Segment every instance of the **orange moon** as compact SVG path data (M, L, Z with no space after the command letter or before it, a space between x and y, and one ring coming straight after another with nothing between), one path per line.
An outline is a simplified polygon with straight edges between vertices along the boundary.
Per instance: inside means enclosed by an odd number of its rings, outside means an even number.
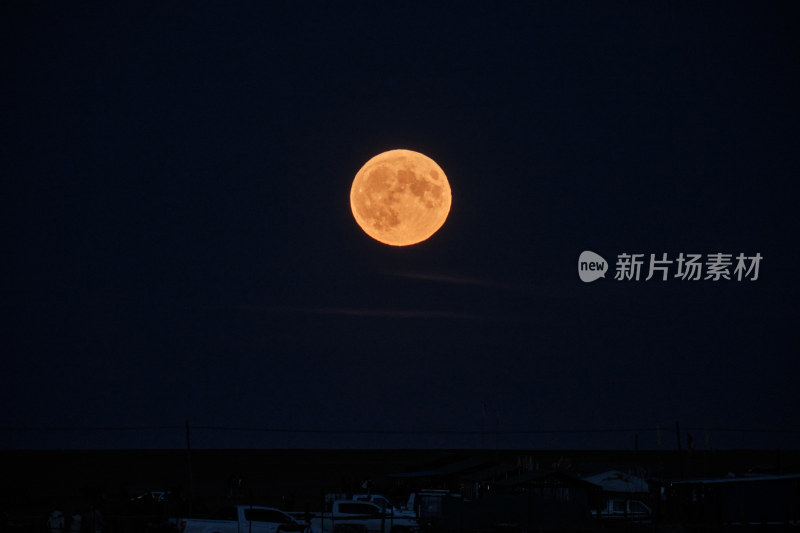
M383 243L394 246L405 246L415 244L428 239L443 225L449 213L452 201L450 185L445 174L436 162L421 153L403 149L397 149L378 154L365 163L356 175L351 188L350 197L351 208L357 224L371 237Z

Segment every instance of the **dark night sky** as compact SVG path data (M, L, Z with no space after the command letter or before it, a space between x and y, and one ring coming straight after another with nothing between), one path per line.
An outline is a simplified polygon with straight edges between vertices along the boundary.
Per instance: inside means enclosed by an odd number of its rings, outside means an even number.
M195 447L373 447L628 448L638 432L641 448L657 447L657 426L664 428L664 446L675 447L675 420L703 447L800 447L797 285L800 94L798 16L791 2L700 4L557 2L472 6L465 3L349 4L218 2L45 3L4 1L0 10L0 163L3 229L0 447L9 448L142 448L183 446L183 421L189 420ZM434 158L447 174L454 194L450 218L430 240L409 248L388 247L368 238L353 221L348 198L351 181L365 160L392 147L416 150ZM576 261L584 249L602 254L613 271L618 253L762 255L758 281L616 280L579 281Z

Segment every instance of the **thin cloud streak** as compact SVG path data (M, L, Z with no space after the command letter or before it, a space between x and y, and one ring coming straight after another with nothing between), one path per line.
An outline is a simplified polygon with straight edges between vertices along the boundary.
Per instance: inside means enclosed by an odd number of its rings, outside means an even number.
M438 319L472 321L507 322L520 322L529 323L534 321L527 317L521 317L486 315L439 310L393 309L345 308L322 307L318 308L276 307L265 307L259 309L265 312L282 313L287 313L368 317L404 319ZM258 310L258 307L250 307L250 310Z
M467 276L448 274L425 272L391 272L387 275L391 276L429 282L484 288L510 292L525 293L533 294L534 293L551 292L549 286L503 282L491 279ZM563 290L559 290L559 294L564 297Z
M428 319L516 323L534 323L532 317L480 314L443 310L400 309L392 308L375 309L369 308L323 307L266 306L229 302L209 303L187 298L156 297L148 296L116 295L112 297L92 299L101 302L117 302L121 301L132 302L146 301L163 306L209 310L230 310L257 313L322 315L330 315L402 319ZM64 299L53 297L47 298L43 297L28 301L27 305L34 304L46 307L69 307ZM19 303L3 301L4 306L19 306Z

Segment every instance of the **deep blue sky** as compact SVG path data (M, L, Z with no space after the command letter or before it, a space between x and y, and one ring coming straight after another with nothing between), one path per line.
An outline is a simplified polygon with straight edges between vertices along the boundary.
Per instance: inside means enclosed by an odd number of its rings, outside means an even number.
M404 5L263 3L1 3L0 14L0 165L3 232L0 444L6 448L181 447L183 422L189 419L196 447L454 447L601 448L657 445L656 426L664 427L663 446L674 447L676 419L705 448L704 427L714 448L800 446L797 309L799 132L798 15L792 3L704 4L561 2L489 5L409 3ZM349 209L350 182L365 160L392 147L417 150L435 159L448 175L453 192L452 215L435 237L412 248L393 248L373 241L356 226ZM762 254L759 279L754 281L579 281L576 259L590 249L614 264L619 253ZM300 430L295 432L242 431L229 428Z

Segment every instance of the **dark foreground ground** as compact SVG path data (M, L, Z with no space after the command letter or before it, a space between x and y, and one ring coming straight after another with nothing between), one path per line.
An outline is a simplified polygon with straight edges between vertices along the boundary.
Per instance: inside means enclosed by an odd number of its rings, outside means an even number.
M4 530L45 531L46 518L54 508L69 514L85 511L92 504L104 510L107 533L145 530L165 515L209 513L220 506L235 503L269 505L296 512L314 512L321 508L326 493L352 494L370 490L404 502L410 493L423 489L448 489L455 492L488 494L503 479L557 479L567 493L581 493L580 479L603 471L618 470L646 479L679 480L737 475L800 473L800 451L582 451L512 450L179 450L128 450L120 451L0 451L0 504ZM796 482L786 512L785 518L797 517L799 502ZM679 526L667 520L638 529L670 531ZM136 498L150 492L170 492L170 501L158 503L151 498ZM594 505L603 496L590 489L584 498ZM505 489L512 491L534 490L530 482ZM522 528L496 526L495 531L526 531ZM644 499L656 497L656 492L639 496ZM787 520L781 519L781 527L785 529Z

